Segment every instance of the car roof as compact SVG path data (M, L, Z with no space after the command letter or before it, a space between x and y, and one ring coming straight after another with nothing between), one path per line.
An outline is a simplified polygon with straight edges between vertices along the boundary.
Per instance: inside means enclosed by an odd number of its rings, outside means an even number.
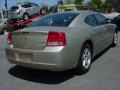
M30 4L34 2L22 2L24 3L19 3L15 5L19 5Z
M92 11L82 10L78 10L80 11L72 11L62 12L58 12L62 14L63 12L63 14L66 13L77 13L83 16L85 15L94 14L98 14L98 12Z

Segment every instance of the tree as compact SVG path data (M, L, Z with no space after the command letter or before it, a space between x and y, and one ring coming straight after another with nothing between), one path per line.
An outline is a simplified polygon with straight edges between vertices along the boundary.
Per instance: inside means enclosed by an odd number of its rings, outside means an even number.
M91 0L91 3L93 7L97 8L101 8L102 4L102 1L100 0Z
M49 13L56 13L58 9L57 10L57 5L53 6L52 5L49 9Z
M120 10L120 6L119 3L120 5L120 0L105 0L104 6L107 8L111 9L112 10L113 9L119 11Z
M75 0L74 4L75 3L77 5L81 5L84 0Z
M74 3L76 1L74 0L64 0L64 3L69 4Z

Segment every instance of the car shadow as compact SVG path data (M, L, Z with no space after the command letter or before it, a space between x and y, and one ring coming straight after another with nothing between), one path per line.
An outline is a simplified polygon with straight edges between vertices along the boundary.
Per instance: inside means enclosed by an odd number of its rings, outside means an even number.
M111 46L108 47L101 52L93 58L93 63L99 58L103 55L109 50L113 47Z
M13 67L8 71L10 75L11 75L18 78L29 81L34 82L48 84L59 84L68 80L72 78L76 75L77 75L81 76L85 74L83 73L79 74L74 72L74 68L73 70L64 71L60 72L46 71L31 69L23 67L17 65ZM93 63L104 54L112 47L109 47L107 48L99 54L93 59Z
M70 71L72 70L60 72L46 71L32 69L26 68L25 68L17 65L13 67L8 71L10 75L14 76L21 79L34 82L48 84L59 84L67 80L69 80L69 79L74 77L74 72Z

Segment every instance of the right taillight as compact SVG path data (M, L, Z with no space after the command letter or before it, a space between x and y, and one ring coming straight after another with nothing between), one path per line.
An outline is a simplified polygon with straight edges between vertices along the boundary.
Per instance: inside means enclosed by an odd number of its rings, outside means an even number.
M48 33L47 46L65 46L66 44L66 37L64 32L50 32Z
M12 44L12 37L13 33L9 32L7 39L7 43L10 44Z

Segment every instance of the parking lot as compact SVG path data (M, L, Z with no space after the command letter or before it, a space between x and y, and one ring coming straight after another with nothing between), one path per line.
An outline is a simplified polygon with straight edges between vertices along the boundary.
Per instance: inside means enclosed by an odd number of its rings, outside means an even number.
M9 63L6 59L5 54L6 36L7 35L0 35L0 90L120 90L120 35L119 33L119 38L118 45L114 48L109 48L106 50L96 58L95 59L90 70L87 74L81 75L76 75L70 71L60 72L54 72L46 71L34 70L25 68L12 64Z

